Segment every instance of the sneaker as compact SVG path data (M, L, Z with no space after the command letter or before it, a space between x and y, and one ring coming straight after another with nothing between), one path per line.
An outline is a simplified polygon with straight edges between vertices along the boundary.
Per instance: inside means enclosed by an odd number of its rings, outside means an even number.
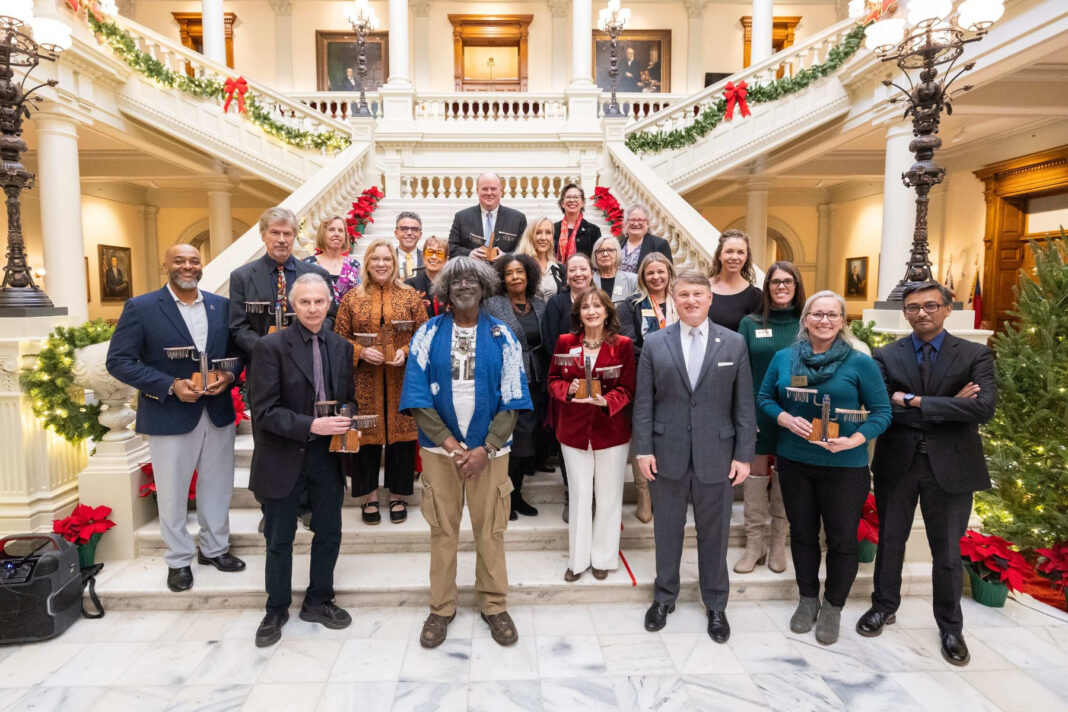
M289 619L289 615L288 611L281 613L272 612L268 611L262 620L256 632L255 643L257 647L268 647L275 644L280 640L283 627Z
M336 605L333 601L327 601L313 606L302 605L299 616L301 620L320 623L325 627L336 630L347 628L351 624L352 619L349 613Z

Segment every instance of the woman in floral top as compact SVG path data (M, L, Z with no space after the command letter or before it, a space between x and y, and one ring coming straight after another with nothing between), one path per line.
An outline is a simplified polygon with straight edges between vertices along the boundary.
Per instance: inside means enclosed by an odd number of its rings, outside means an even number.
M338 304L349 290L360 284L360 262L354 257L350 257L348 253L349 246L345 220L339 216L332 216L320 223L316 238L316 254L306 258L305 262L321 265L329 274L335 300Z

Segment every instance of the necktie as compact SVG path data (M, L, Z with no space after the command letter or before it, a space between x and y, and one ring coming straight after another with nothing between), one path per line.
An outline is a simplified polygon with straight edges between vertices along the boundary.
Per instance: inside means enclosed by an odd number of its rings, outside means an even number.
M286 280L283 265L278 264L277 269L276 296L276 306L284 312L288 312L287 295Z
M494 229L494 220L492 212L487 212L485 218L485 228L484 237L488 243L490 237L493 233Z
M924 343L921 347L921 358L919 364L919 369L921 377L921 382L924 393L926 395L930 387L930 379L932 368L932 358L934 347L929 343Z
M327 401L325 390L322 362L319 345L319 335L313 335L312 343L313 377L317 401Z
M700 338L700 332L697 330L691 330L690 335L688 366L688 373L692 390L696 389L697 384L700 374L704 355Z
M405 273L404 278L406 279L411 277L414 273L414 260L412 254L409 252L405 252Z

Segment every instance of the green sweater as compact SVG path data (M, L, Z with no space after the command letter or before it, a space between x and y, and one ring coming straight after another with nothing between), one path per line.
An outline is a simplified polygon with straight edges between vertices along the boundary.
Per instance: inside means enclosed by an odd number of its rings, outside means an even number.
M769 311L767 324L763 324L759 315L748 315L742 319L738 331L747 344L754 385L759 388L775 353L792 345L796 340L799 328L799 312L793 308ZM759 455L774 455L776 451L778 425L770 419L758 407L757 412L758 433L755 452Z
M832 418L836 409L858 409L863 405L869 412L866 421L861 424L839 420L839 436L848 437L859 430L868 442L883 432L891 423L891 408L886 386L878 367L872 358L855 350L842 363L831 378L815 386L817 404L825 394L830 396ZM813 403L802 403L787 398L786 388L791 384L790 368L793 348L780 350L774 357L759 390L757 401L758 409L774 421L784 410L792 415L811 419L819 416L819 406ZM806 464L829 467L864 467L868 465L868 447L860 446L833 454L783 428L778 428L777 455Z

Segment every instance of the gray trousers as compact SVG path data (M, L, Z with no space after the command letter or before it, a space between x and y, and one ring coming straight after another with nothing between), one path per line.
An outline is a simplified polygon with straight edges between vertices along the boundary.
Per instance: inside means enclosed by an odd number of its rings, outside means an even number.
M196 427L189 433L168 436L154 435L148 438L157 493L161 535L167 550L164 558L169 568L179 568L191 565L196 546L187 528L188 493L194 470L198 473L196 492L197 517L200 528L199 541L201 552L208 557L217 556L229 550L229 512L234 480L234 449L236 429L232 423L219 427L213 425L205 408Z
M654 534L656 565L656 577L654 587L654 601L668 605L674 604L680 592L680 565L684 541L688 501L692 501L697 535L699 582L703 603L709 611L724 611L728 600L729 590L728 568L726 561L732 505L731 481L708 484L700 482L691 465L681 479L673 480L660 475L649 484L654 514Z

